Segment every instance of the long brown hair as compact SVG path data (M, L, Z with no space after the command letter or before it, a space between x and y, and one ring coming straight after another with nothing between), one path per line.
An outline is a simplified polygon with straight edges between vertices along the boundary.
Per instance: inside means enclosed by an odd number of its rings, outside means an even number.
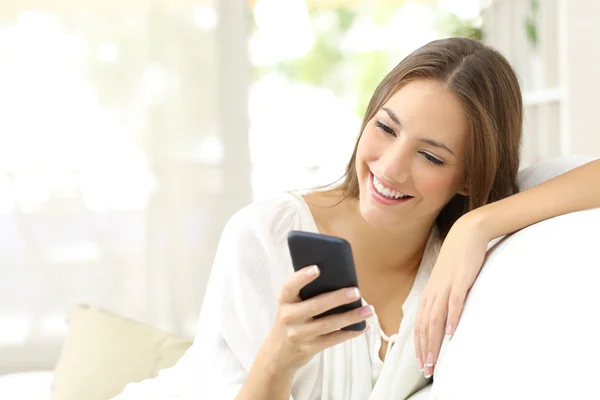
M361 128L361 134L369 122L384 104L398 89L409 81L419 79L435 80L442 83L455 94L462 104L468 121L469 130L467 142L466 159L463 165L463 175L469 191L469 196L455 195L438 215L436 222L442 236L446 235L456 220L469 211L518 192L517 175L519 166L522 129L522 97L517 77L507 60L497 51L475 40L464 38L450 38L431 42L416 50L401 61L383 80L376 89L368 105ZM359 188L355 165L359 136L340 187L347 197L358 198Z

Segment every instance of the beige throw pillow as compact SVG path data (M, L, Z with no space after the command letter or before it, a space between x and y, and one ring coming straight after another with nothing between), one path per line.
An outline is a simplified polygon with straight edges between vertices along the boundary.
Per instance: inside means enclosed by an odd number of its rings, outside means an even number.
M173 366L191 344L191 340L183 339L141 323L133 321L93 307L82 305L77 308L70 318L69 331L54 372L52 400L107 400L119 394L128 383L140 381L157 376L159 370Z

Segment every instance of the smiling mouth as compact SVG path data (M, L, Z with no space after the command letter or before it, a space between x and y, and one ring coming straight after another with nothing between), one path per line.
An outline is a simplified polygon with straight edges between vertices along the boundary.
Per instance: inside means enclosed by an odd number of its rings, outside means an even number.
M371 173L371 177L372 185L376 193L381 196L387 199L392 200L402 200L409 199L413 197L407 194L402 193L394 189L391 189L383 184L375 175Z

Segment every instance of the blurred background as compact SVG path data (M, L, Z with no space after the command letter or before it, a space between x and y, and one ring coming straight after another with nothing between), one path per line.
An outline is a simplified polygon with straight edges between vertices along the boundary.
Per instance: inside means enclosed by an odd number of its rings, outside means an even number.
M595 114L599 90L600 53L594 39L600 37L600 3L596 0L153 0L32 1L5 0L0 3L0 374L53 369L67 331L66 317L77 304L88 303L190 338L193 334L214 252L222 227L232 213L249 202L289 189L302 189L333 182L341 176L357 136L361 118L373 90L386 73L409 52L431 40L451 36L468 36L495 46L512 62L521 79L526 107L524 166L551 155L578 154L600 157L600 136Z

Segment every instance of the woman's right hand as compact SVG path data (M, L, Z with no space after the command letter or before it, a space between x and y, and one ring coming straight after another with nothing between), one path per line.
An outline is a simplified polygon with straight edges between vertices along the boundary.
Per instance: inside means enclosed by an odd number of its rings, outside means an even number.
M319 269L315 266L310 266L296 272L283 286L279 299L275 323L264 344L262 349L269 354L274 367L280 371L295 373L298 369L309 362L314 355L330 347L360 335L368 329L369 325L362 331L347 331L342 328L365 320L374 313L372 306L365 306L339 314L335 314L316 319L314 317L341 305L353 302L360 298L360 294L357 288L346 288L316 296L304 301L300 298L299 293L302 288L319 276Z

